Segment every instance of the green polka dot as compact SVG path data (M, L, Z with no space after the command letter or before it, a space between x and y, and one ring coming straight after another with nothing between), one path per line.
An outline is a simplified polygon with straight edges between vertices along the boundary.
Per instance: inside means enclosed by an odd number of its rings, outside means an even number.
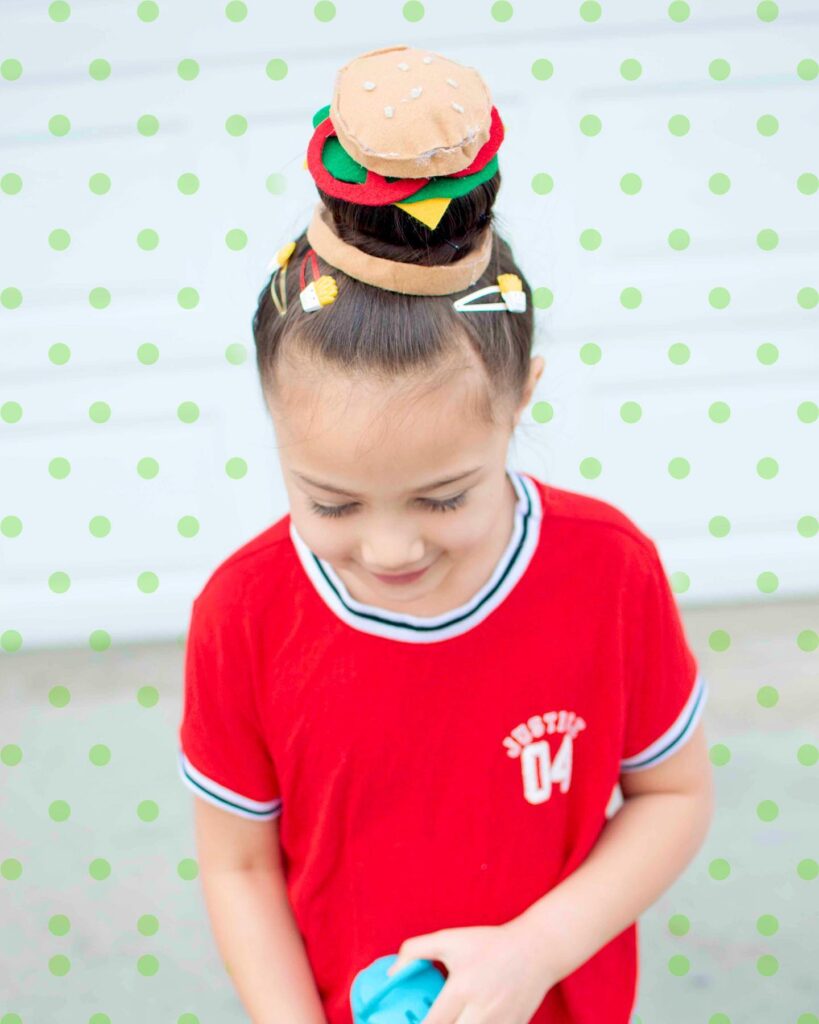
M724 744L718 743L711 746L709 753L709 757L712 764L716 767L723 767L729 763L731 758L731 754L730 749Z
M797 873L800 878L804 880L814 880L817 876L817 863L814 859L806 858L797 864Z
M48 964L50 973L57 977L62 977L68 974L71 968L71 961L65 954L57 954L49 958Z
M602 238L601 233L595 229L585 229L579 237L579 241L582 248L587 251L596 251L600 247Z
M800 175L797 181L797 188L799 192L805 195L814 195L819 189L819 176L807 172Z
M554 411L551 403L544 401L539 401L533 404L531 412L534 422L543 423L549 422L553 419Z
M683 0L672 0L668 7L668 15L671 20L677 23L681 23L687 20L690 15L690 9L688 3Z
M157 820L159 816L159 808L157 803L152 800L142 800L137 807L137 817L144 822L149 823Z
M287 186L287 182L286 177L279 172L270 174L266 180L266 189L273 195L280 195L285 193Z
M224 12L227 19L235 23L241 22L246 19L248 13L246 4L240 0L231 0L226 6Z
M69 804L64 800L54 800L49 804L48 811L50 819L57 823L61 823L68 820L71 815L71 809Z
M15 58L8 58L0 62L0 75L5 80L10 82L18 80L21 76L23 70L21 62Z
M64 914L56 914L51 916L48 922L48 928L50 933L56 937L61 937L69 933L71 927L69 918Z
M767 822L775 820L779 814L779 810L777 804L771 800L763 800L757 806L757 816L760 821Z
M812 401L803 401L797 408L797 417L802 423L811 424L816 422L817 418L817 404Z
M774 915L768 914L763 914L757 919L756 926L759 934L768 937L777 933L779 929L779 924L777 919Z
M153 457L143 457L137 464L137 471L140 477L144 479L153 479L158 475L159 469L159 464Z
M670 134L676 137L682 137L688 134L690 130L690 121L687 116L680 114L675 114L668 120L668 129Z
M315 4L313 12L317 21L324 22L328 22L334 19L336 14L336 5L329 0L320 0Z
M673 457L668 464L668 471L670 476L675 479L685 479L690 473L690 463L684 457Z
M778 361L779 354L777 346L772 343L763 343L756 349L756 355L759 362L763 365L772 365Z
M48 235L48 243L51 248L56 251L63 251L69 247L71 240L69 232L64 229L55 229Z
M136 241L139 248L145 251L152 251L157 248L159 241L158 233L153 229L146 228L141 230L137 235Z
M191 858L185 858L179 862L177 870L178 875L182 880L189 881L195 880L198 876L199 872L198 865L195 859Z
M58 708L62 708L68 705L71 699L70 691L63 685L59 684L54 686L49 690L48 699L51 706Z
M196 193L199 188L199 180L197 176L189 171L179 176L177 180L177 187L180 192L185 195L191 195Z
M759 688L757 692L757 701L760 707L769 708L775 707L778 704L779 696L777 689L772 686L767 685Z
M731 414L731 410L727 403L720 401L710 404L708 412L709 418L715 423L723 423L727 422Z
M107 308L110 304L111 298L110 291L103 287L96 287L89 292L89 304L96 309L102 309Z
M764 251L771 251L777 247L779 243L779 237L776 231L772 229L763 229L757 233L757 246Z
M725 195L730 189L731 185L730 178L725 174L720 172L712 175L709 179L708 185L711 192L716 195Z
M685 593L690 589L691 581L689 576L685 572L677 570L671 573L669 577L669 581L672 589L675 593Z
M93 517L89 522L89 531L92 537L100 538L108 536L111 531L111 522L106 516L99 515Z
M769 571L758 574L756 582L758 588L761 593L773 593L778 589L779 581L775 573Z
M98 767L109 764L111 759L111 752L109 747L104 744L96 744L89 749L89 761L94 765Z
M230 230L226 233L225 240L227 248L233 251L240 251L246 247L248 239L246 232L239 228L235 228Z
M718 515L711 518L708 525L709 533L713 536L718 538L726 536L730 533L731 525L727 517Z
M531 181L532 190L539 195L545 195L552 191L554 184L553 179L549 174L541 172L534 175Z
M15 881L21 877L22 873L22 864L17 858L8 858L0 862L0 876L9 881Z
M154 572L148 571L143 571L137 578L137 586L140 591L147 594L156 592L159 586L159 578Z
M535 288L532 292L532 300L534 308L542 309L546 309L552 306L554 298L553 292L545 286Z
M199 419L199 409L195 402L189 401L180 403L177 409L177 415L180 421L184 423L192 423Z
M15 287L6 287L0 293L0 303L7 309L17 309L22 303L23 299L21 291Z
M797 66L797 76L804 81L814 81L819 75L819 63L813 59L807 58L800 61Z
M812 309L816 307L819 302L819 293L815 287L806 287L799 290L797 294L797 303L804 309Z
M69 461L63 457L56 457L49 462L48 471L52 478L57 479L64 479L70 474L71 468Z
M199 294L197 290L191 287L183 287L177 294L177 301L180 307L184 309L192 309L199 305Z
M61 594L67 592L71 585L70 578L68 574L62 571L58 571L51 574L48 578L48 585L50 590L56 594Z
M0 190L7 195L17 195L22 189L22 178L17 174L13 172L9 172L0 176Z
M112 1024L111 1018L106 1014L101 1012L92 1014L88 1021L88 1024Z
M759 117L756 124L759 134L765 137L769 137L773 135L778 131L779 123L777 118L773 115L768 114Z
M721 653L729 649L731 642L731 638L727 631L721 629L712 631L709 635L708 639L708 643L711 650Z
M142 0L137 7L137 15L140 20L144 22L151 22L156 20L159 15L159 5L153 0Z
M71 123L68 117L64 115L53 115L48 122L48 129L51 134L57 137L63 137L69 133L71 128Z
M225 358L228 363L236 366L244 364L247 359L247 348L244 344L237 342L233 342L228 345L225 350Z
M274 58L269 60L266 66L266 73L269 78L274 81L279 81L284 79L288 73L288 64L284 59L278 58Z
M675 914L668 920L668 928L671 934L678 936L686 935L690 930L690 921L686 915L682 914Z
M629 172L620 178L620 187L623 193L627 195L634 195L639 193L642 188L642 182L640 176L635 173Z
M22 750L17 744L9 743L0 748L0 763L7 767L14 767L20 763L22 759Z
M100 172L92 175L89 179L89 189L93 194L100 195L106 194L111 189L111 179L107 174Z
M70 17L71 11L70 5L64 0L54 0L49 4L48 11L49 17L56 22L64 22Z
M93 630L89 637L89 645L92 650L100 652L110 649L111 644L111 638L109 633L103 629Z
M683 251L689 247L690 243L690 235L686 230L679 228L671 231L668 236L668 243L670 247L676 251Z
M539 81L545 81L551 78L554 72L554 67L552 62L545 58L539 58L532 63L531 70L532 76Z
M668 962L668 968L670 973L676 977L682 977L688 974L690 969L690 962L688 958L680 953L671 957Z
M592 342L588 342L583 345L579 352L579 357L582 363L586 365L596 365L602 360L602 350L599 344Z
M200 526L198 520L193 516L182 516L177 523L177 529L180 536L186 538L191 538L195 536L199 533Z
M159 130L159 122L157 116L146 114L140 116L137 121L136 125L138 133L145 137L151 137L157 134Z
M728 61L722 58L718 58L711 61L708 68L710 77L716 81L723 81L727 80L731 72L731 68Z
M151 708L157 705L159 700L159 692L155 686L151 685L143 685L137 692L137 701L139 705L145 708Z
M602 129L602 120L596 115L589 114L582 117L579 123L579 127L582 134L588 137L593 137L598 135Z
M17 537L21 534L23 527L22 521L16 515L7 515L0 520L0 534L9 539L13 539Z
M716 858L709 863L708 871L711 878L720 881L724 880L730 876L730 864L724 858Z
M22 648L23 643L22 636L17 630L9 629L0 634L0 648L8 653L14 653Z
M177 73L179 78L184 81L192 81L196 79L200 72L200 65L194 58L186 58L179 61L177 68Z
M514 13L512 4L506 0L497 0L492 4L491 11L491 17L498 22L507 22L512 18Z
M620 73L622 78L628 81L635 81L639 79L642 74L642 66L639 60L632 58L628 58L623 60L620 66Z
M232 479L242 479L247 473L248 469L246 461L239 457L233 457L225 463L225 471L228 477Z
M109 78L111 74L111 66L109 62L101 57L92 61L89 65L89 76L96 81L103 81Z
M111 865L105 858L96 858L89 864L89 874L92 879L99 881L107 879L111 873Z
M248 125L247 119L243 115L233 114L228 117L225 122L225 129L228 134L234 137L240 137L246 133Z
M602 15L602 8L600 3L595 0L585 0L580 6L579 11L581 19L589 23L598 21Z
M815 631L811 629L806 629L799 633L797 639L797 644L800 649L805 652L812 652L816 650L819 645L819 634Z
M677 342L668 347L668 358L671 363L675 365L683 365L689 361L690 357L690 349L685 343Z
M587 457L582 459L579 465L579 472L584 479L596 479L602 474L602 464L599 459L592 457Z
M814 744L806 743L799 747L797 754L797 760L802 766L811 767L816 765L819 760L819 749Z
M153 343L147 342L141 344L137 350L137 360L144 365L153 365L159 360L159 348Z
M815 537L819 531L819 521L815 516L807 515L800 518L797 523L797 531L802 537L809 538Z
M70 360L70 350L68 346L61 342L52 344L48 351L48 359L55 365L64 365Z
M5 423L12 424L19 422L22 417L22 407L17 401L6 401L0 408L0 417Z
M423 19L425 12L423 4L417 0L407 0L402 9L402 14L405 20L412 23L417 23Z
M778 473L778 464L776 460L771 457L764 457L757 462L756 470L760 478L768 480L774 478Z
M636 423L641 419L642 413L641 405L634 401L629 401L622 404L620 408L620 416L624 423Z
M622 290L620 297L620 301L623 307L627 309L636 309L642 304L642 296L640 290L635 287L629 287Z
M767 22L772 22L778 17L779 11L778 5L772 0L762 0L757 6L756 12L759 20Z
M105 423L110 419L111 413L110 405L103 401L95 401L89 408L89 417L93 423Z
M759 957L757 961L757 967L758 973L764 976L771 976L777 973L779 969L779 964L777 958L770 954L766 954Z
M159 922L157 917L152 914L142 914L137 921L137 929L143 936L152 936L158 933L159 927Z

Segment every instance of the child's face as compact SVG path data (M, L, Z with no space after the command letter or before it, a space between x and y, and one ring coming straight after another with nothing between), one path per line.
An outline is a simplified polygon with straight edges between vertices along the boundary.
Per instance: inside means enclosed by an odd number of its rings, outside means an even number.
M508 520L511 484L505 477L507 451L512 429L511 415L504 426L479 423L472 409L471 389L483 386L475 368L457 371L434 388L347 378L283 361L277 371L278 393L286 397L285 404L269 402L293 524L311 551L331 564L343 579L353 579L359 599L376 605L381 600L416 603L437 590L498 535L499 524ZM375 575L408 573L423 568L427 570L414 582L388 584ZM475 469L460 480L437 487L424 486L443 478L457 476ZM320 484L329 484L345 493L338 493Z

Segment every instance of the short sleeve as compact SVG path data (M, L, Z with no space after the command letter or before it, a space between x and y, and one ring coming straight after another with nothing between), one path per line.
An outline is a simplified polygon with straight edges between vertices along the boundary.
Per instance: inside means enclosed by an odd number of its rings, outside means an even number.
M237 601L220 601L219 589L206 587L193 603L186 644L184 678L184 706L178 732L178 768L183 782L199 797L237 815L253 820L268 820L280 815L282 802L275 768L257 718L246 618L230 608Z
M673 755L691 736L703 712L708 694L708 686L699 669L699 664L688 643L678 606L656 546L649 537L646 545L642 545L627 582L625 675L624 684L625 712L623 747L620 765L622 774L651 768Z

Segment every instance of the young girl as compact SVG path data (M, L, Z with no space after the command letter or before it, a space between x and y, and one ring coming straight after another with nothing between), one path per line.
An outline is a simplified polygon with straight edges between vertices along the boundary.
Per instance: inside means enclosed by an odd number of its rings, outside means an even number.
M321 197L307 231L281 249L253 322L262 389L273 421L291 511L219 564L194 601L188 640L179 762L182 779L194 791L199 862L213 930L240 996L257 1024L351 1024L352 980L378 957L398 953L398 970L417 959L433 960L447 980L424 1020L432 1024L629 1024L637 993L636 919L684 869L704 839L712 808L707 752L700 719L708 690L690 648L656 546L623 512L604 501L546 483L507 464L509 442L543 371L543 359L532 357L531 288L492 224L503 125L478 72L427 50L396 46L364 53L338 71L331 104L315 113L307 163ZM608 808L619 784L626 801L612 818Z

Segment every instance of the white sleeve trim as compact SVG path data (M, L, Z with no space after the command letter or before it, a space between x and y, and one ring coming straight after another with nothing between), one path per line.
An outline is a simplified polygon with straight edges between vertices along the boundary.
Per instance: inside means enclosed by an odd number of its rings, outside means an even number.
M178 751L178 769L183 783L198 796L215 805L245 818L256 820L270 820L282 813L282 799L277 797L269 801L257 801L230 789L209 778L192 765L182 749Z
M653 767L670 757L685 744L692 734L702 715L709 692L709 686L702 674L698 673L688 700L674 723L659 737L641 752L620 761L620 773L634 772Z

